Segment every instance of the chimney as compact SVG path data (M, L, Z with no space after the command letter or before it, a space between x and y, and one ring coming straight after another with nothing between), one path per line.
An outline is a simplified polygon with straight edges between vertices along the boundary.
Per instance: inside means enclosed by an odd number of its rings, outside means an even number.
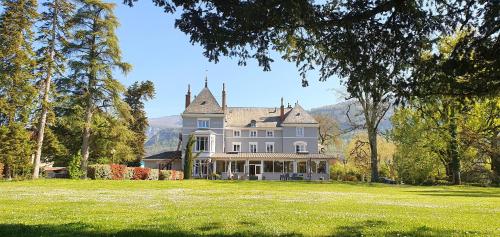
M186 95L185 96L185 108L186 108L190 105L191 97L190 86L188 83L188 90Z
M284 107L283 96L281 99L280 114L280 120L283 121L284 119Z
M226 112L226 94L225 87L225 83L223 83L222 98L222 106L223 112Z

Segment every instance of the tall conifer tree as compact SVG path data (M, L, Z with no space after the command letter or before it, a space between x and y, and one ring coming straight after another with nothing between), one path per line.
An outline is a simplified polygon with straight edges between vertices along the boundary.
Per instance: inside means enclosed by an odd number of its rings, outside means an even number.
M121 100L120 95L125 89L113 76L113 69L120 69L123 73L127 73L131 69L131 65L122 62L120 49L115 31L119 24L117 18L113 15L114 4L104 3L99 0L82 0L78 3L82 6L77 11L71 22L74 29L72 35L72 41L69 45L68 50L72 55L72 59L69 64L72 71L72 78L76 83L77 94L84 109L83 134L81 152L82 156L81 167L84 171L85 177L88 163L91 134L92 118L96 109L112 107L117 111L122 114L128 113L128 106Z
M34 54L32 49L33 35L32 28L37 15L36 11L37 5L36 0L1 0L4 11L0 16L0 132L0 161L5 163L5 172L7 179L17 172L15 169L20 166L25 167L29 162L31 150L30 135L27 129L32 107L31 105L36 94L34 83L34 69L35 65Z
M60 76L64 72L66 56L61 52L67 40L68 30L68 21L73 13L74 5L65 0L48 0L42 4L46 9L41 15L40 22L42 24L39 29L39 35L37 39L42 45L37 51L38 61L38 70L40 70L41 88L41 109L37 131L37 140L35 157L34 162L33 178L38 178L41 154L48 114L50 109L50 101L51 85L53 77Z

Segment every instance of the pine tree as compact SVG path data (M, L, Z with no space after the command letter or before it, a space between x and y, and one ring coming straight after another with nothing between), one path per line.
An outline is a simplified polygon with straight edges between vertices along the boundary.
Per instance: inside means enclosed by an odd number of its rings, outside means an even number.
M136 82L128 88L125 94L125 102L129 105L131 109L132 121L129 122L129 128L135 133L135 137L133 141L132 148L136 157L136 162L139 162L145 154L144 145L146 141L146 130L149 124L144 109L144 101L154 98L155 91L153 83L150 81L146 81L140 83Z
M124 116L128 111L128 106L121 100L120 95L125 89L113 76L113 69L120 69L123 73L127 73L131 69L131 65L122 62L118 41L115 31L119 24L117 18L113 15L114 4L104 3L98 0L79 0L80 7L71 21L72 27L74 27L72 34L72 41L67 48L73 57L69 64L72 71L72 77L76 83L75 85L78 91L76 95L80 97L80 102L83 106L85 110L84 115L83 135L81 151L82 156L81 165L85 178L90 150L92 117L95 110L101 108L111 107Z
M42 81L42 85L40 89L42 98L41 105L41 113L38 121L36 150L34 163L33 178L38 178L40 162L47 118L50 108L50 102L51 84L53 76L61 76L65 68L66 55L61 52L67 40L68 30L68 21L72 15L74 6L69 2L65 0L49 0L42 4L47 10L41 14L40 22L42 24L39 29L39 35L37 39L41 46L37 52L38 60L38 68L40 71L40 77Z
M11 169L19 165L25 165L29 164L31 150L30 143L30 135L27 129L33 102L36 92L33 84L34 80L34 69L35 65L34 54L32 49L33 35L32 28L37 16L36 10L38 5L35 0L1 0L4 11L0 16L0 131L0 159L5 165L5 173L7 178L11 177L15 170Z

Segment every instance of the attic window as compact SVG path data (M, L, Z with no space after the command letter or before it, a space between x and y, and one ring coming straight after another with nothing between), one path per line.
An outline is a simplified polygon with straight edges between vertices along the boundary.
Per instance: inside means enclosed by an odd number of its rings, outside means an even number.
M251 120L250 126L252 127L256 127L256 121L255 120Z
M205 105L206 103L206 101L202 101L201 104L201 105Z
M300 112L296 114L296 116L300 116Z

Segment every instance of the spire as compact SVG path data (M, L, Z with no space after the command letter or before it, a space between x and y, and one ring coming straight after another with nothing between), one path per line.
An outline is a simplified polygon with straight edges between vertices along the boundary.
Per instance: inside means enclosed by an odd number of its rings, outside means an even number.
M205 70L205 88L209 87L208 86L208 74L207 76L208 72L207 74L208 70Z

